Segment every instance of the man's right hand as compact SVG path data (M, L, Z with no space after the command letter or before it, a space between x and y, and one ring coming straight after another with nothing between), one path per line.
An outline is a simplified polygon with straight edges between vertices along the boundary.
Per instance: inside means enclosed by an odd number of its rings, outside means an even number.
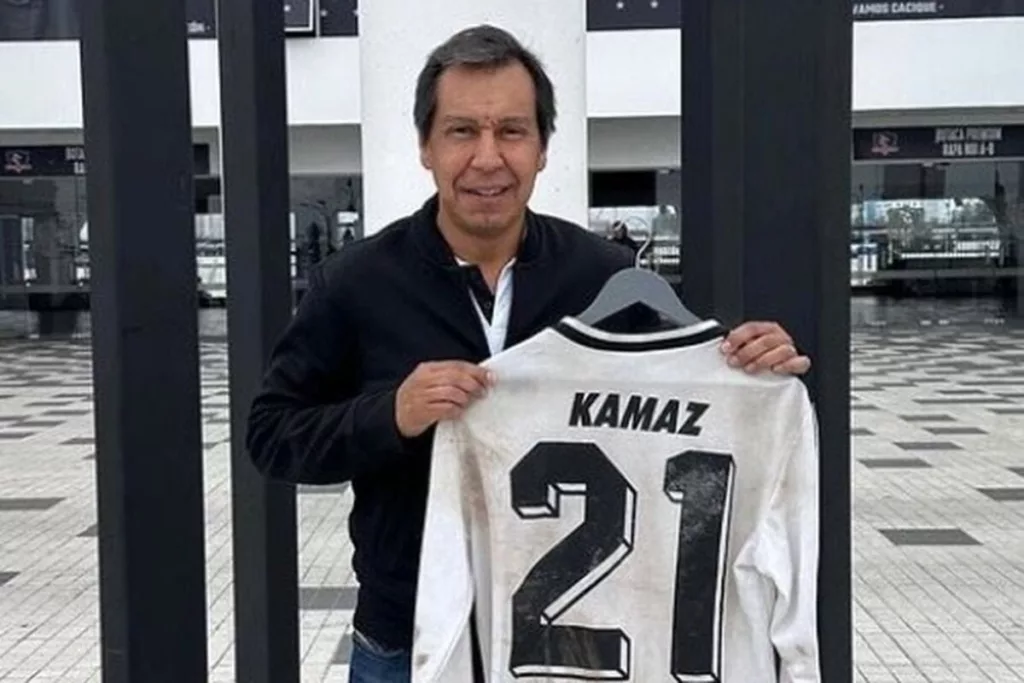
M418 437L438 421L458 419L474 400L481 398L494 383L493 374L477 365L461 361L423 362L404 380L397 391L395 405L396 424L400 433L407 438Z

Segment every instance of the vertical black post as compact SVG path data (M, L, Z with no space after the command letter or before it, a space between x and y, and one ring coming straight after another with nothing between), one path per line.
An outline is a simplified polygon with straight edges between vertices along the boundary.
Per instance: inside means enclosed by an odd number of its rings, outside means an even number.
M745 198L744 295L746 316L782 321L815 364L808 381L819 419L821 462L819 608L823 676L826 683L847 683L853 680L852 635L851 481L849 428L850 356L850 226L852 19L850 3L832 2L806 4L800 0L780 0L770 3L745 4Z
M99 0L81 3L81 59L90 236L93 366L97 470L101 631L103 680L108 683L206 681L207 669L204 524L191 126L185 10L181 2L146 3L135 0Z
M227 265L234 553L234 577L237 680L249 683L299 683L299 647L296 504L294 486L263 479L251 462L244 446L248 411L259 386L272 347L290 319L292 298L289 253L289 188L283 15L280 4L263 0L218 0L218 14L222 110L222 156Z
M780 320L815 363L807 382L819 417L821 453L819 624L822 669L825 683L848 683L853 680L852 641L851 482L849 432L849 301L849 204L852 42L850 3L806 3L796 0L743 4L739 13L724 20L720 0L685 2L684 25L684 208L684 292L708 313L731 315L737 299L744 319ZM734 239L736 205L741 214L738 244ZM740 274L741 293L735 293L736 278L720 271ZM733 189L713 185L732 182Z
M818 58L813 81L817 119L815 155L817 162L812 185L817 203L813 230L819 259L810 266L819 297L815 300L817 368L810 381L818 406L822 442L822 510L823 563L819 581L821 614L832 621L822 632L823 673L826 683L854 681L853 606L852 470L850 437L851 345L851 299L850 238L853 38L852 5L844 3L820 3L808 28L819 29L812 41Z
M699 315L715 317L727 325L738 322L743 307L741 270L737 265L742 257L743 196L741 179L743 175L743 51L741 25L742 0L687 0L683 4L683 69L681 245L682 291L687 305Z

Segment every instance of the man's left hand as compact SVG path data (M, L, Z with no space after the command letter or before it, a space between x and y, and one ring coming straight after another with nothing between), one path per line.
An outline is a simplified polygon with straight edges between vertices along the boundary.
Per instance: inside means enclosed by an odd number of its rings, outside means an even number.
M730 366L743 369L751 374L768 370L781 374L802 375L810 369L811 361L807 356L800 355L791 336L777 322L746 322L731 331L722 346L722 350L726 355Z

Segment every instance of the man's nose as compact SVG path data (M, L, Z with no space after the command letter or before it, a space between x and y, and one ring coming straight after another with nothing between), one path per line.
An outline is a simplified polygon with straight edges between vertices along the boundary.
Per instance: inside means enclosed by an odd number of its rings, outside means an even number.
M473 165L480 169L489 170L501 167L504 163L500 148L495 136L491 131L484 131L479 137L473 160Z

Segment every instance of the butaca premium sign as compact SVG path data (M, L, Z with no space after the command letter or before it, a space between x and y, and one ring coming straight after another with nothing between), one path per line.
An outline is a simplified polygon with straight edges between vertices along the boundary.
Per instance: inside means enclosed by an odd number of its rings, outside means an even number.
M1024 157L1024 126L1010 126L991 125L987 126L951 126L873 129L858 129L853 132L854 160L959 159L971 159Z
M1 148L3 165L0 169L0 175L20 177L53 176L78 176L85 175L86 171L84 147L79 146L25 146L13 148Z
M41 146L0 147L0 177L53 177L84 176L87 172L85 149L82 145L53 145ZM197 176L209 175L210 171L210 152L209 145L197 144L193 146L194 172Z

